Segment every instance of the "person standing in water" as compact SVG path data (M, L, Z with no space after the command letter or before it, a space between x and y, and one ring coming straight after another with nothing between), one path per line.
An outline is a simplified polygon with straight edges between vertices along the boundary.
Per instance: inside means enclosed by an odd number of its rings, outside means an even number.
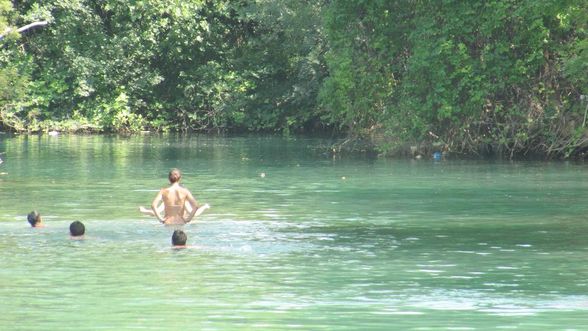
M174 168L169 173L168 178L170 183L169 187L161 189L151 204L151 210L140 206L140 211L145 214L155 216L162 223L167 224L185 224L189 222L196 216L200 215L205 209L209 208L208 204L201 206L197 202L190 191L180 185L181 173L179 169ZM161 203L163 203L163 210L159 209Z

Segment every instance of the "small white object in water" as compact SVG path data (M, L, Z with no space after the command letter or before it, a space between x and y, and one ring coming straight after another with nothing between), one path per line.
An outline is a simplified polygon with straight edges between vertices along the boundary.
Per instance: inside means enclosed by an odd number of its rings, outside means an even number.
M60 134L59 133L58 131L50 131L49 130L48 135L52 136L56 136Z
M243 252L253 252L253 250L251 246L249 245L244 245L240 247L239 246L238 251Z
M266 175L263 171L260 175L261 178L265 178Z
M346 177L344 176L341 177L342 180L346 180Z
M0 164L4 163L3 162L3 161L0 157Z

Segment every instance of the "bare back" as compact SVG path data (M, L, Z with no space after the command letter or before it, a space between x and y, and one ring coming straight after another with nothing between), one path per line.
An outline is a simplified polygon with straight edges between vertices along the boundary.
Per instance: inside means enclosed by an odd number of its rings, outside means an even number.
M162 189L154 201L155 207L162 200L164 207L164 216L162 220L164 224L183 224L189 222L193 216L194 212L187 212L185 206L187 201L195 212L198 208L198 205L196 201L189 190L181 186L177 183L173 183L170 187Z

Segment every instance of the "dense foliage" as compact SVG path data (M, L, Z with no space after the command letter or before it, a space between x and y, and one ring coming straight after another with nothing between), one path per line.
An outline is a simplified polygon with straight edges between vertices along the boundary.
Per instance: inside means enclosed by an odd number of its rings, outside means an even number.
M331 48L327 56L331 69L322 91L322 99L333 121L348 127L360 135L368 135L378 142L383 150L394 150L406 143L418 144L424 142L454 151L477 152L497 152L508 155L538 153L569 155L586 150L585 110L579 96L587 93L586 30L587 14L585 1L458 1L336 1L328 8L327 25Z
M421 154L435 149L458 153L495 153L512 157L521 155L580 156L588 150L587 113L588 95L588 6L585 0L492 0L488 1L352 0L311 1L301 0L192 0L178 1L130 0L0 1L0 31L5 31L0 42L0 122L4 129L17 131L72 130L131 132L143 130L252 131L300 132L325 130L347 136L350 142L361 141L385 154L411 151ZM40 20L47 20L50 24L16 33L15 28Z

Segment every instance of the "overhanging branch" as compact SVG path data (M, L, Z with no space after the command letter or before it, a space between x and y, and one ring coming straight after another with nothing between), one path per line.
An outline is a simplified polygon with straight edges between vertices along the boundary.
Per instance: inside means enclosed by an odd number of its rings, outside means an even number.
M21 27L16 30L17 32L21 33L25 31L34 27L40 26L44 26L48 24L48 21L37 21ZM4 33L0 35L0 40L1 40L9 33L14 29L8 28Z

